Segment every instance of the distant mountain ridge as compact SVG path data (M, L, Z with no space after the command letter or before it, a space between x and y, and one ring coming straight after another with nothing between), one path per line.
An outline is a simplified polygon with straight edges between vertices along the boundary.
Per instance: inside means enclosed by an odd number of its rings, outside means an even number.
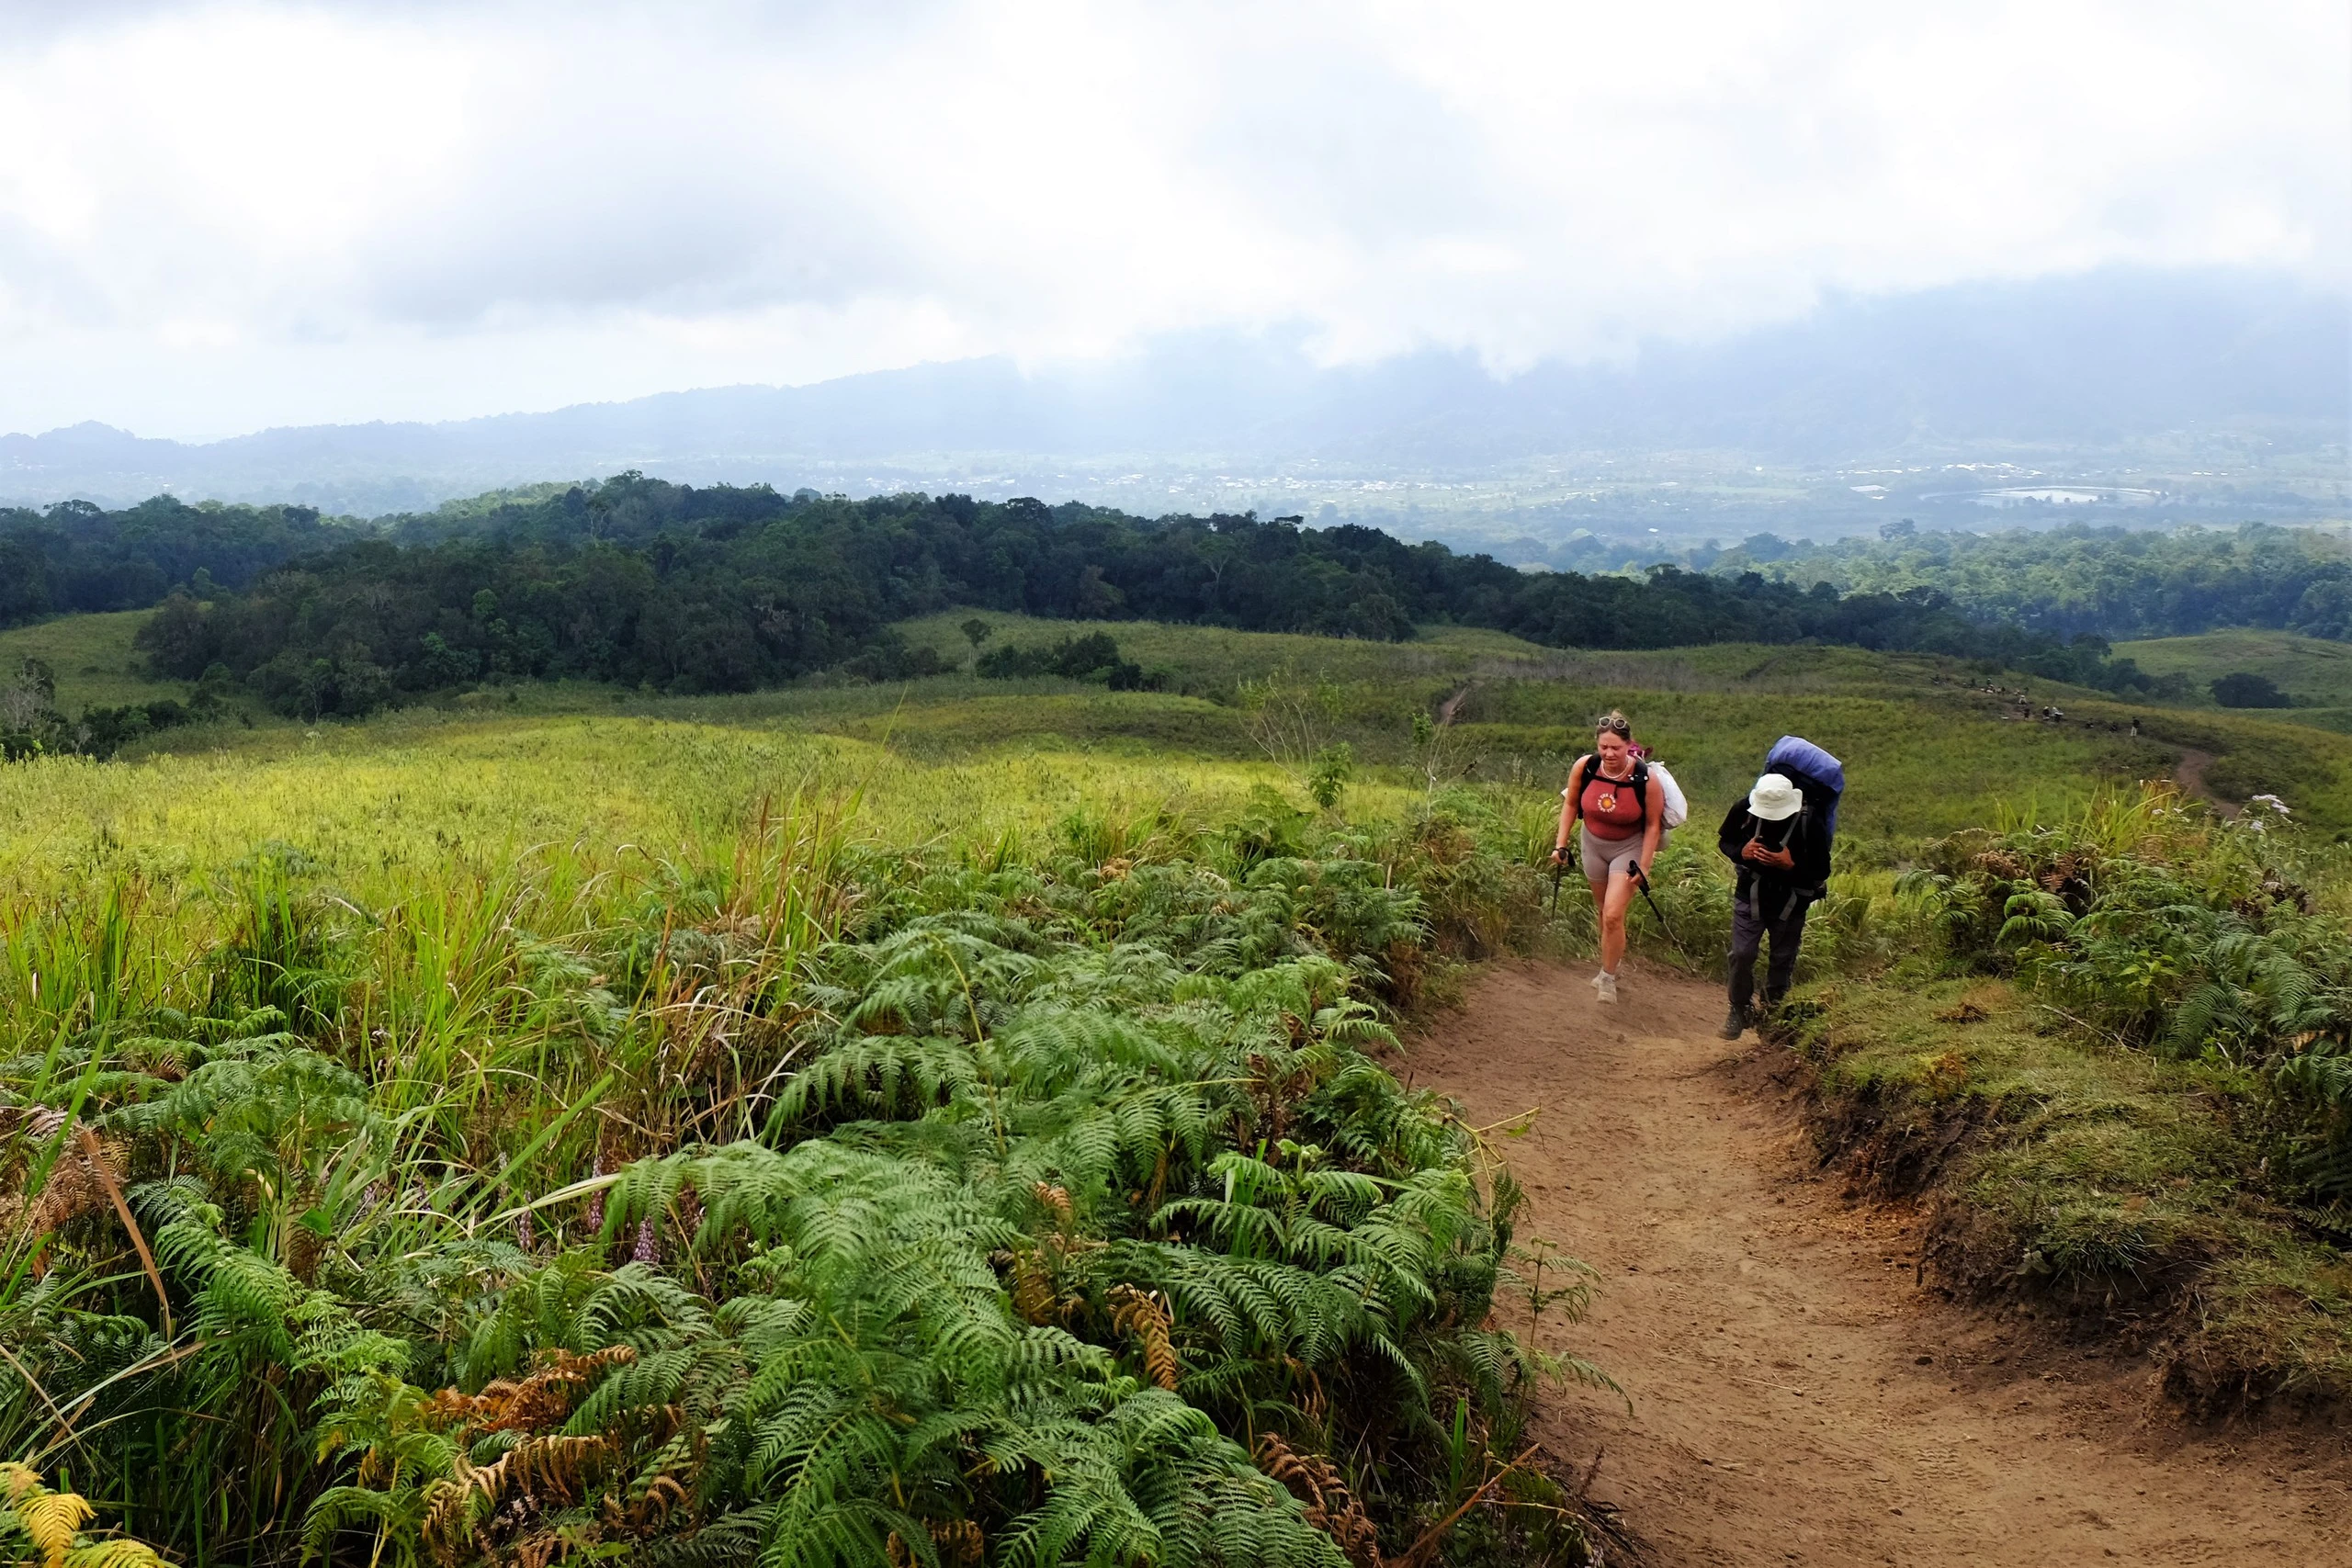
M1294 335L1199 334L1162 340L1131 359L1027 372L1003 357L925 365L791 388L734 386L440 423L379 423L281 428L201 445L143 438L92 422L38 435L0 435L0 504L83 496L115 504L166 491L192 499L297 501L365 513L417 508L492 488L634 468L695 482L762 480L859 491L920 482L936 488L1040 461L1378 473L1480 474L1555 455L1703 451L1781 465L1851 463L1877 457L2112 447L2179 434L2226 434L2341 458L2352 416L2352 313L2343 297L2256 275L2109 272L2034 283L1971 285L1889 298L1833 299L1802 320L1707 344L1648 344L1628 367L1546 364L1508 379L1488 376L1469 355L1428 350L1363 367L1317 367Z

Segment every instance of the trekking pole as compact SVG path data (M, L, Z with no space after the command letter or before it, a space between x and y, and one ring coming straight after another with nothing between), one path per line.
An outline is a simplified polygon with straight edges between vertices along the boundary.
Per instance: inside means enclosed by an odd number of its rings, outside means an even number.
M1550 900L1546 919L1556 917L1557 905L1566 867L1565 855L1555 852L1553 857Z
M1645 899L1648 904L1662 929L1684 957L1695 962L1695 958L1676 933L1653 896L1649 880L1637 863L1629 863L1629 870Z

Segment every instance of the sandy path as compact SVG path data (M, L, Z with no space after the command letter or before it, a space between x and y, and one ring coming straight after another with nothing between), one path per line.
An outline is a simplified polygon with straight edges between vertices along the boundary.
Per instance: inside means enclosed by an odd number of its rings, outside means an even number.
M1589 1356L1620 1378L1635 1406L1582 1390L1547 1397L1541 1435L1563 1470L1604 1456L1591 1495L1620 1508L1662 1565L1841 1564L2352 1564L2352 1461L2344 1434L2312 1426L2278 1432L2187 1431L2158 1399L2154 1365L2050 1349L2025 1325L1949 1305L1916 1284L1910 1217L1846 1201L1836 1176L1823 1177L1753 1046L1720 1041L1721 993L1650 969L1631 972L1619 1007L1599 1007L1581 970L1532 966L1489 973L1460 1011L1410 1048L1409 1076L1458 1096L1481 1126L1543 1108L1523 1137L1496 1136L1535 1203L1526 1234L1547 1235L1600 1269L1600 1292L1589 1321L1546 1341Z
M2216 793L2207 783L2206 773L2215 760L2211 753L2185 748L2175 768L2175 781L2184 795L2206 799L2223 816L2233 818L2239 816L2243 808L2241 804L2229 800Z

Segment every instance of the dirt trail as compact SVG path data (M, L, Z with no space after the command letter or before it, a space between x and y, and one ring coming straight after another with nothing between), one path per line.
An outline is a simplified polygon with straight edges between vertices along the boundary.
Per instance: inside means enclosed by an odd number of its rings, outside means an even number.
M2216 760L2211 753L2194 749L2184 749L2175 770L2175 781L2184 795L2204 798L2225 817L2235 818L2242 812L2242 806L2217 794L2206 782L2206 772Z
M1540 1435L1564 1471L1603 1456L1591 1495L1621 1509L1663 1568L1781 1563L1956 1568L1963 1564L2352 1564L2352 1455L2346 1437L2314 1426L2270 1432L2187 1429L2161 1401L2152 1363L2051 1349L2026 1325L1950 1305L1915 1283L1914 1221L1903 1212L1845 1201L1838 1177L1820 1173L1754 1042L1723 1043L1721 992L1650 968L1629 970L1619 1007L1598 1006L1585 971L1531 965L1489 973L1460 1011L1410 1047L1409 1076L1457 1096L1482 1126L1543 1108L1523 1137L1495 1134L1535 1206L1523 1233L1546 1235L1600 1271L1589 1321L1546 1340L1594 1359L1622 1381L1635 1405L1582 1390L1547 1397Z

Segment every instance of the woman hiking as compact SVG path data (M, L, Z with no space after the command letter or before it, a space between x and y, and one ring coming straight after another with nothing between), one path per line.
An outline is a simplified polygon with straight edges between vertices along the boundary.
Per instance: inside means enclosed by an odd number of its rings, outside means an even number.
M1664 790L1652 787L1650 771L1631 739L1630 722L1614 709L1596 722L1594 750L1577 760L1566 790L1553 860L1563 867L1567 862L1573 825L1577 828L1579 855L1599 910L1601 968L1592 981L1601 1003L1615 1003L1618 970L1626 948L1625 916L1657 852L1664 825Z

